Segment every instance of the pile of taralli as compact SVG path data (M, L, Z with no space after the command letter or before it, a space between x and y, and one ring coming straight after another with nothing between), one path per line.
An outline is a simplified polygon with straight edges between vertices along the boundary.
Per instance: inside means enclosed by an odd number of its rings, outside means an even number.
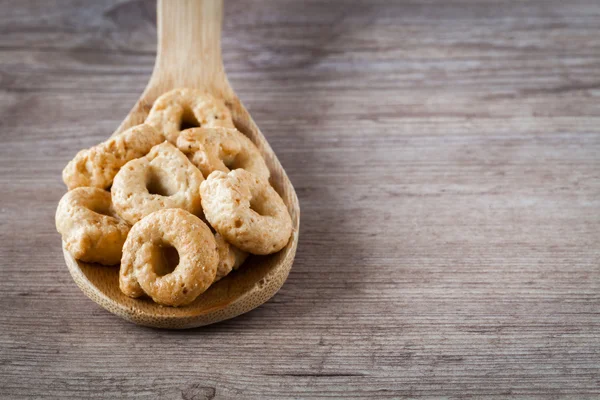
M119 287L124 294L133 298L148 296L160 305L179 306L190 304L212 284L239 267L249 254L264 255L277 252L287 245L292 232L291 218L282 199L269 183L270 171L256 146L234 126L230 112L222 101L204 92L190 89L177 89L163 95L156 100L144 124L133 127L91 148L80 151L63 171L63 179L69 190L60 201L56 213L56 227L62 238L65 249L75 258L84 262L111 265L120 264Z

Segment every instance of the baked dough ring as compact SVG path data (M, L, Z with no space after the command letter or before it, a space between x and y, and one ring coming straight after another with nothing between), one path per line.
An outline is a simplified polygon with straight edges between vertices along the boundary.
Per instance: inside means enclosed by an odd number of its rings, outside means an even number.
M132 225L151 213L161 209L170 208L181 208L193 214L201 214L201 203L199 190L200 184L204 179L200 171L174 146L167 142L156 146L144 157L130 161L123 167L115 177L111 190L114 207L120 216Z
M217 232L223 236L228 242L242 250L250 253L262 255L276 252L282 249L287 243L291 235L292 225L289 213L282 199L266 180L262 179L243 169L238 169L228 173L217 171L213 172L201 185L202 204L206 218Z
M194 89L184 88L170 91L160 96L154 103L146 120L146 123L156 127L159 131L164 132L166 139L175 144L178 136L180 132L185 125L208 127L223 127L234 128L231 113L222 100L218 99L204 91Z
M191 303L212 284L216 275L218 260L215 238L208 226L197 217L181 209L167 209L152 213L134 225L123 248L123 257L121 263L119 284L122 292L126 295L135 298L147 293L156 303L172 306L179 306ZM174 247L179 255L179 263L172 272L164 274L166 267L162 251L164 247Z
M66 193L59 202L55 218L57 231L61 234L67 251L77 259L87 262L94 262L107 265L118 264L121 258L122 248L130 229L129 225L120 219L113 210L110 193L101 189L89 187L80 187Z
M233 270L237 269L241 266L248 256L248 253L241 250L232 245L225 240L222 235L216 232L215 237L219 258L215 281L215 282L221 279L227 275Z
M234 128L220 128L193 128L182 131L177 140L177 146L201 171L205 177L216 170L227 172L231 170L241 168L253 173L258 176L268 180L270 172L258 149L250 139Z
M122 166L129 161L143 156L149 152L151 148L165 140L162 134L149 125L142 124L131 128L91 148L82 150L67 164L63 171L63 180L69 190L79 187L86 186L97 187L103 189L110 187L114 177Z

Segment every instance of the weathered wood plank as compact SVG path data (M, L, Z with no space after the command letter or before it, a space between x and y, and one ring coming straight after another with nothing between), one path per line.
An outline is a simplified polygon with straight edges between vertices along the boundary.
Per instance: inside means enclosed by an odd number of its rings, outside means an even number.
M290 279L274 299L247 315L205 328L180 333L138 328L114 317L87 300L73 284L64 265L54 224L54 206L65 190L59 172L76 151L104 139L116 127L142 91L152 69L155 45L154 5L147 1L0 1L0 340L0 398L264 398L427 398L506 397L591 399L600 396L600 241L600 4L595 1L482 2L469 0L401 2L377 1L232 1L227 4L223 48L229 78L279 156L297 190L302 206L300 245Z

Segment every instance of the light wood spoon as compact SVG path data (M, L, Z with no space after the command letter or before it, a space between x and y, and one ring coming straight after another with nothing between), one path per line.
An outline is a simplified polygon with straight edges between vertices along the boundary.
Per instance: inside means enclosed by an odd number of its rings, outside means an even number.
M107 310L127 320L141 325L163 328L188 328L201 326L228 319L249 311L264 303L276 293L285 281L291 268L297 247L299 223L299 203L293 187L279 161L263 135L232 89L225 74L221 56L220 42L223 4L222 0L159 0L157 9L158 29L158 51L154 69L148 85L139 100L113 135L117 134L132 126L143 123L157 97L171 89L187 87L204 89L223 99L231 110L236 127L253 141L261 152L271 172L271 183L282 197L290 212L294 229L289 243L282 251L269 256L251 256L243 266L212 286L193 303L187 306L178 308L160 306L148 299L131 299L120 292L118 281L119 267L109 267L79 262L63 249L66 262L73 279L85 294Z

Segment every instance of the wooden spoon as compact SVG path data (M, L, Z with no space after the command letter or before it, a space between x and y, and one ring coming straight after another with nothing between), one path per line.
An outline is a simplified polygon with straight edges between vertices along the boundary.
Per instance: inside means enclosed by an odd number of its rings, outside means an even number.
M291 268L297 247L299 222L299 203L293 187L272 149L232 89L225 74L221 58L220 41L223 5L222 0L181 0L175 1L159 0L157 9L158 29L158 50L154 69L148 85L139 100L113 135L117 134L130 127L144 122L155 99L171 89L187 87L204 89L223 99L231 110L236 127L253 141L261 152L271 172L271 183L283 198L292 218L294 230L288 245L278 253L268 256L251 256L240 269L213 285L194 302L188 306L177 308L160 306L148 299L131 299L120 292L118 281L118 267L108 267L80 262L63 249L66 262L73 279L85 294L104 308L125 319L141 325L164 328L190 328L209 324L237 316L258 307L274 295L284 283Z

